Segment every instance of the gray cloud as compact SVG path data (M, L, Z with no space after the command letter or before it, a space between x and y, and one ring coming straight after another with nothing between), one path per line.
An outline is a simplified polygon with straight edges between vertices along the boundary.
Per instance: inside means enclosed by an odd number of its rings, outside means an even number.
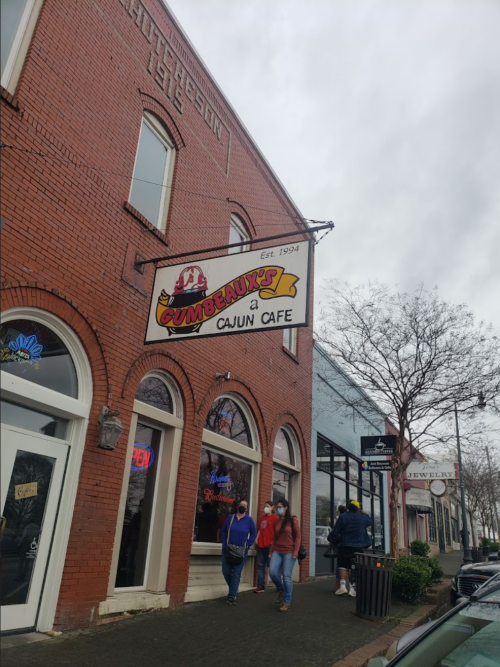
M316 284L319 289L323 278L331 274L357 283L375 279L409 289L422 281L430 288L437 284L444 299L469 305L480 318L492 321L500 330L500 221L500 147L500 41L496 32L500 21L500 4L493 0L378 0L301 0L170 0L169 5L261 149L306 217L336 220L337 228L316 249Z

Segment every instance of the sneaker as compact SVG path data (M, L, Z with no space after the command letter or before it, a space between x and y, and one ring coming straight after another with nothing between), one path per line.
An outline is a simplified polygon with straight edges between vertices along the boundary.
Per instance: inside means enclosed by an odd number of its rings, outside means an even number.
M339 595L337 596L343 595L348 593L348 591L346 587L340 587L335 593L335 595Z
M258 585L256 589L255 588L254 593L263 593L265 592L265 588L263 586L259 585Z
M236 599L233 597L229 596L227 599L227 604L231 606L234 606L236 603Z
M290 607L290 605L284 604L279 608L279 612L288 612Z
M282 590L280 591L278 591L278 593L277 597L275 601L275 604L281 604L283 603L284 591Z
M351 586L349 590L348 595L352 597L356 597L356 593L355 589Z

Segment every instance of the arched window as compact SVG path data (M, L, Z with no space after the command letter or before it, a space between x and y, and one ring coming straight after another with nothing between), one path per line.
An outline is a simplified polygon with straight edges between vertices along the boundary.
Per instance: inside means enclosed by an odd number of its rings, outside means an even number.
M273 501L277 502L280 498L284 498L288 499L292 506L293 511L297 513L300 506L300 486L299 482L300 462L300 458L297 440L295 433L290 426L284 426L278 430L275 438L273 454L274 465L273 466Z
M249 447L253 447L251 434L247 419L243 411L234 400L228 397L221 397L214 402L208 413L205 425L206 429L244 445Z
M138 400L151 406L169 413L174 413L174 405L172 396L164 381L160 377L154 376L148 376L141 381L135 397Z
M76 370L71 354L59 336L51 329L40 322L24 319L14 319L3 324L0 329L0 366L1 370L72 398L78 398L78 382Z
M294 452L290 437L286 431L282 428L280 428L277 434L274 445L274 451L273 458L283 463L294 466L295 464L295 459Z

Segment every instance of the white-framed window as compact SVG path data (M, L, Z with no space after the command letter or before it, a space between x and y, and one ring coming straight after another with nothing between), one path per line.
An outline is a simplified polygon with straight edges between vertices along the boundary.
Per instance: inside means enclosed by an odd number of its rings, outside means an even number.
M297 353L297 328L288 328L283 330L283 346L287 349L293 354L296 355Z
M115 593L140 594L152 590L164 596L167 576L173 512L175 497L171 489L175 488L183 427L181 394L173 378L166 371L156 370L147 374L141 381L137 389L134 402L115 540L115 544L108 593L111 599L101 604L101 613L109 613L114 610L113 603Z
M43 0L1 0L1 85L12 94L14 94L19 77Z
M258 436L255 422L250 410L243 400L234 394L224 394L216 399L208 412L204 429L193 537L193 546L192 553L210 553L220 551L221 529L227 517L234 512L238 501L244 499L248 500L251 516L256 507L257 492L256 485L258 478L256 467L261 461L261 454L258 450Z
M237 216L233 214L230 219L229 244L242 242L250 240L250 237L241 219ZM228 254L237 254L249 249L249 243L238 247L230 248L228 250Z
M278 430L274 443L273 456L273 487L272 492L273 502L277 503L280 498L285 498L291 503L293 514L300 515L300 454L297 440L294 430L289 426L285 425Z
M161 231L165 231L172 179L175 154L174 145L164 128L154 116L146 112L143 117L139 138L129 199L130 204L150 222Z

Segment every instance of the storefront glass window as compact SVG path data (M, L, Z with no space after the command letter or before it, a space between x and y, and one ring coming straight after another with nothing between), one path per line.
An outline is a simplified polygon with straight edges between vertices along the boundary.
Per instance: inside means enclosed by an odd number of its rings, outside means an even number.
M251 506L250 492L251 488L252 465L227 455L203 447L201 457L195 523L193 540L199 542L220 543L221 539L220 535L223 524L228 516L236 511L236 505L239 500L246 499Z
M36 433L40 433L47 436L62 439L66 438L69 420L17 404L2 400L1 403L1 411L2 423L13 426L19 427Z
M50 329L41 323L19 319L7 322L0 327L0 366L1 370L47 388L74 398L78 398L78 384L75 366L68 350L59 337Z
M435 513L435 501L432 497L432 511L429 515L429 540L432 542L437 542L436 516Z
M172 397L166 385L159 377L149 376L144 379L140 384L135 397L137 400L168 413L173 413L173 402Z
M152 521L154 506L155 490L162 431L143 424L138 423L136 433L130 473L121 540L119 560L115 584L116 588L133 587L140 587L145 586L150 538L150 528Z
M252 442L250 430L245 415L239 406L231 399L227 397L221 397L214 402L207 416L205 427L208 430L252 448Z
M288 435L284 429L279 429L275 441L273 454L274 458L292 466L295 465L293 449L292 444Z
M317 446L316 475L317 490L316 501L316 575L327 574L331 568L325 566L322 551L325 547L320 544L323 535L326 531L327 524L322 523L326 517L333 517L333 523L327 526L334 525L339 515L338 509L339 505L347 506L350 501L354 500L360 502L363 510L372 516L374 525L370 532L373 544L379 548L383 546L383 539L382 486L380 473L361 470L361 461L322 437L318 435ZM329 512L325 514L327 504Z

